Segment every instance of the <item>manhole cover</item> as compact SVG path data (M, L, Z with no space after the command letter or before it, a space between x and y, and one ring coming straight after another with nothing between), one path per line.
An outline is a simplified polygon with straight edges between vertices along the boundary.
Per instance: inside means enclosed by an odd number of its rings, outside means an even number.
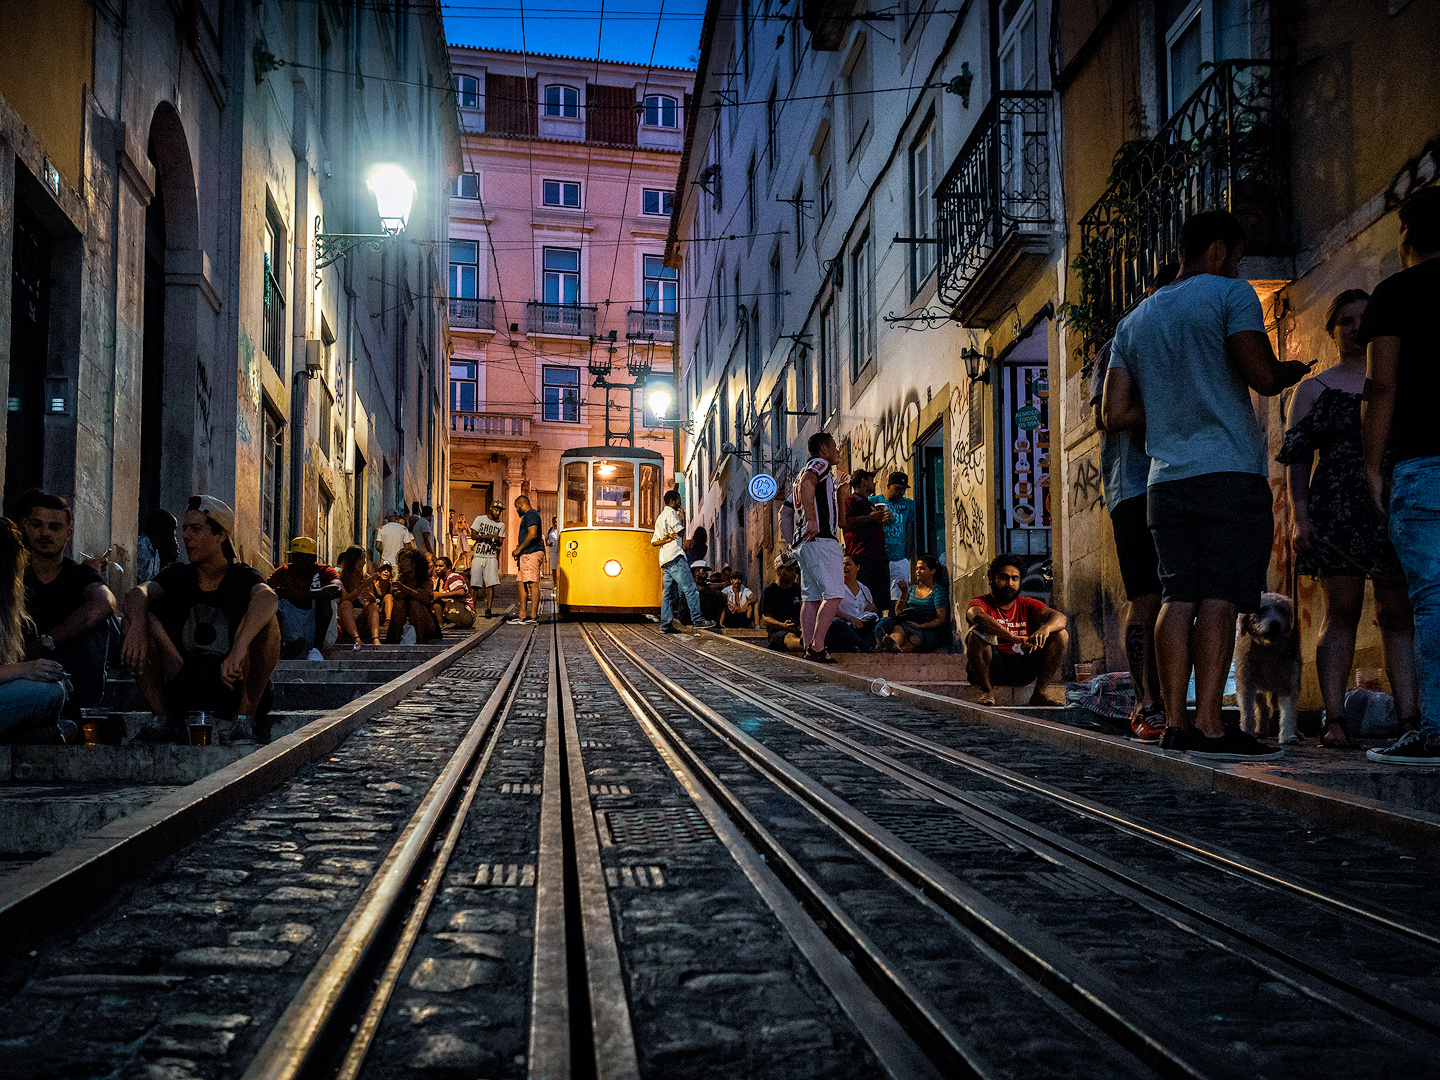
M693 807L668 807L655 809L617 809L603 812L612 844L667 847L702 844L713 841L715 837L703 815Z

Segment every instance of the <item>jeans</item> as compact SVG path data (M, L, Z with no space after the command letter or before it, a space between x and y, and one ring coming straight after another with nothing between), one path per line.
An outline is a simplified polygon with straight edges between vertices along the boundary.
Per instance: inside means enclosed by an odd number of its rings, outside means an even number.
M55 723L66 700L64 684L60 682L45 682L26 679L17 679L0 684L0 742L9 742L22 735L26 729L48 726Z
M689 566L683 555L661 566L663 578L661 616L661 626L671 625L674 613L670 589L672 585L680 591L684 598L693 624L701 621L702 617L699 593Z
M61 664L70 678L74 692L67 703L71 710L99 705L105 689L108 657L114 635L114 623L107 618L82 636L57 645L51 657Z
M869 653L874 651L874 645L860 634L848 623L838 617L831 624L826 634L825 645L826 650L832 653Z
M1414 612L1416 669L1423 728L1427 735L1440 735L1440 456L1404 460L1393 469L1390 505L1390 539L1402 564Z

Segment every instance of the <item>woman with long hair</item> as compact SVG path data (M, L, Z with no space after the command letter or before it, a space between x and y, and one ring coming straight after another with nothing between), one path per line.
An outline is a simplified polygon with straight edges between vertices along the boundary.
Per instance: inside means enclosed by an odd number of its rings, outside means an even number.
M357 545L351 545L340 556L337 567L340 575L342 590L337 606L338 619L342 632L357 645L364 642L374 645L380 645L379 634L380 615L378 599L373 586L378 574L366 574L366 551Z
M397 558L398 574L390 589L395 601L386 640L389 644L400 643L407 620L415 629L416 642L422 644L440 639L440 630L431 609L435 597L428 556L414 548L403 550Z
M51 659L24 660L26 630L31 624L25 608L24 577L28 559L19 529L8 519L0 518L0 742L11 742L28 738L47 728L58 736L55 726L66 699L65 674L61 664Z
M946 569L933 554L920 554L915 563L915 582L896 603L896 613L894 617L881 620L875 631L880 650L888 652L933 652L951 645L949 580ZM897 582L903 589L907 583Z
M1358 731L1348 729L1343 716L1345 685L1353 663L1367 576L1372 582L1383 655L1402 732L1420 729L1420 712L1414 654L1414 619L1401 566L1367 487L1361 439L1361 396L1366 382L1366 347L1357 334L1370 297L1361 289L1348 289L1335 296L1327 313L1326 328L1337 348L1339 362L1299 383L1292 401L1289 424L1277 461L1286 466L1291 508L1291 540L1299 572L1318 578L1325 598L1325 613L1316 651L1317 676L1325 711L1324 746L1337 749L1358 748Z

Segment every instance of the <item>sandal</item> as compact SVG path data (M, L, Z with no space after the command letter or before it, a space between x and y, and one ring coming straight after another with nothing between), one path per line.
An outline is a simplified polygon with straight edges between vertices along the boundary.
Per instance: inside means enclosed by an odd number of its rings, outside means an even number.
M977 704L991 706L996 705L996 698L993 691L989 691L981 694L977 700Z
M1343 719L1328 720L1319 747L1339 750L1357 750L1361 748L1355 741Z
M835 664L838 662L826 651L815 652L807 649L804 653L804 659L813 662L824 664Z

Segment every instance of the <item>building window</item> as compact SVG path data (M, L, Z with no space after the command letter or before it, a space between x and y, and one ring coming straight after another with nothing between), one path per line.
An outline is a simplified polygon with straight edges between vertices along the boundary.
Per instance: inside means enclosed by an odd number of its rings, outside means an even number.
M644 124L653 127L674 128L678 127L678 117L677 102L675 98L663 95L649 95L644 98Z
M758 385L763 371L763 354L761 340L760 315L758 303L752 306L748 336L749 356L749 382L748 387L752 393Z
M857 378L869 368L874 358L874 334L871 295L871 253L870 238L868 232L851 252L851 265L852 379Z
M819 181L818 200L817 199L819 219L822 223L828 218L833 202L832 172L827 169Z
M787 429L785 385L782 381L772 399L770 412L771 444L771 459L779 459L785 452Z
M752 240L757 229L758 217L758 199L756 179L756 163L753 154L749 161L747 172L746 214L747 230Z
M1031 91L1038 87L1035 7L1029 2L1017 6L1018 10L1007 18L1002 11L1002 24L1000 44L1000 88L1004 91ZM1196 64L1191 66L1192 74L1199 61L1197 56Z
M766 105L766 159L767 173L773 173L778 155L777 148L778 115L777 102L777 86L772 82Z
M322 456L327 459L332 455L331 433L332 423L331 419L334 401L331 395L322 382L317 395L317 446Z
M579 369L574 367L544 366L543 371L543 416L546 421L573 423L579 423Z
M806 229L807 223L807 215L805 211L804 186L802 180L796 187L792 199L794 214L794 229L797 258L803 250L807 241Z
M1167 71L1162 82L1166 115L1173 114L1195 92L1213 64L1250 55L1250 7L1242 0L1168 0L1162 7L1165 23L1165 63ZM1389 6L1393 12L1400 6L1393 3Z
M796 402L796 411L805 412L812 410L814 401L814 366L812 350L802 340L795 354Z
M724 327L727 316L727 280L725 267L722 259L717 276L717 327Z
M578 118L578 107L579 93L575 87L559 84L553 84L545 88L544 116L551 117Z
M770 277L772 334L771 339L772 345L779 340L783 329L784 309L784 281L781 268L781 252L778 242L773 251L769 266Z
M581 184L577 182L568 182L552 180L544 180L542 184L543 191L542 200L544 205L571 208L581 208Z
M736 322L736 330L737 336L742 328L741 322L743 304L740 288L740 276L738 268L734 273L733 278L734 310Z
M751 38L752 30L750 10L750 0L742 0L740 7L741 51L741 70L747 84L750 77L752 65L751 54Z
M474 76L460 75L455 78L458 104L460 108L474 109L479 107L479 82Z
M868 135L873 114L873 96L871 92L871 69L869 52L863 37L858 41L850 67L845 77L847 129L851 157L857 152Z
M910 200L910 227L912 238L934 238L935 214L933 194L933 179L935 140L935 129L932 123L911 146L909 166ZM917 294L934 269L936 244L916 244L911 246L911 295Z
M479 174L467 172L456 177L452 184L452 197L468 199L480 199L480 189Z
M285 278L284 268L285 236L284 228L274 211L267 207L264 242L263 321L264 349L274 371L283 378L285 374L285 343L287 336L283 282Z
M677 309L677 282L675 269L664 267L662 256L644 255L643 260L644 298L645 311L652 312L675 313Z
M262 550L273 566L281 565L281 520L283 473L283 424L268 407L262 407L262 466L260 500L260 538Z
M478 402L477 363L466 361L451 361L450 366L450 408L452 412L476 412Z
M673 205L673 192L668 190L643 189L643 213L647 215L659 215L668 216L672 213Z
M450 262L449 297L456 299L474 299L478 297L478 241L452 240L450 244Z
M575 249L547 248L543 252L543 264L544 274L543 287L545 304L579 304L579 270L580 252Z

